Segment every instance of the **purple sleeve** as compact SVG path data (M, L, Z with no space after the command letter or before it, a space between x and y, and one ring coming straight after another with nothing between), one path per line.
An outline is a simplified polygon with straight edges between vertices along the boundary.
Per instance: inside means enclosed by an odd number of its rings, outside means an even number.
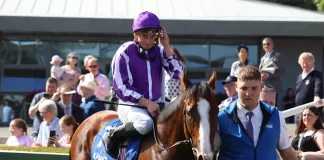
M160 47L160 53L162 57L162 64L164 69L165 69L172 79L180 79L180 74L183 70L183 68L180 62L175 56L167 57L163 47L162 46L158 46Z
M133 82L132 73L130 72L129 63L129 58L127 54L125 53L125 49L123 47L119 48L113 59L112 64L113 85L113 88L116 94L122 101L134 103L138 103L139 99L143 96L137 92L136 91L134 87L132 87Z

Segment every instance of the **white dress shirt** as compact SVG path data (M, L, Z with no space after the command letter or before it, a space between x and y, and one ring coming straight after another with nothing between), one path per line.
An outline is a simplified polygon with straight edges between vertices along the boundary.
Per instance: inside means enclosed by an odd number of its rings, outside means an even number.
M263 117L263 115L260 106L260 102L259 102L256 108L252 110L253 114L254 114L251 119L253 127L254 142L254 146L256 146L258 141L260 131L262 123ZM286 125L285 121L281 112L279 110L280 126L280 135L277 147L278 150L282 150L286 149L291 146L291 143L288 136ZM249 111L244 108L237 102L237 114L241 122L245 128L248 122L248 116L245 114Z
M313 71L314 71L314 68L313 68L307 73L302 73L302 79L305 79L308 75L309 74Z

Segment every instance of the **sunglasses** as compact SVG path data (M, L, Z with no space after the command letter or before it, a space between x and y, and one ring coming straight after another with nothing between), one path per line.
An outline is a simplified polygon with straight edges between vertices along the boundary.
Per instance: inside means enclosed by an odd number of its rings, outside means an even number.
M264 89L265 88L273 89L273 86L269 85L264 85Z
M74 59L78 59L78 57L68 57Z
M92 66L87 66L90 68L97 68L97 65L90 65Z
M264 43L263 46L269 46L271 44L269 43Z

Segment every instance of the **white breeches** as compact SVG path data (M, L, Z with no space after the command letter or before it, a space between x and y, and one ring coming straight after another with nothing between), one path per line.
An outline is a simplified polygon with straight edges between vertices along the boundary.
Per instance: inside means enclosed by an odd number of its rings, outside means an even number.
M145 135L152 131L153 123L154 123L152 119L149 115L147 110L130 106L122 105L118 105L118 114L119 118L124 124L128 122L133 122L134 127L140 134ZM135 104L131 103L124 102L120 100L119 103L127 104L131 104L133 105Z

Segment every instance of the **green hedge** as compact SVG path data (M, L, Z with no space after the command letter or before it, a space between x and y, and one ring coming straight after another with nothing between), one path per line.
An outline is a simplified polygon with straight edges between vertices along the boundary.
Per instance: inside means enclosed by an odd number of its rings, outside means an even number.
M55 160L66 160L70 159L68 157L69 149L61 148L55 148L51 147L47 148L43 147L14 147L4 146L0 146L0 155L1 159L6 160L34 160L38 159Z
M26 147L18 146L20 147L12 146L0 146L0 150L13 150L17 151L34 152L42 152L59 153L64 153L68 154L69 152L69 148L62 148L46 147Z

